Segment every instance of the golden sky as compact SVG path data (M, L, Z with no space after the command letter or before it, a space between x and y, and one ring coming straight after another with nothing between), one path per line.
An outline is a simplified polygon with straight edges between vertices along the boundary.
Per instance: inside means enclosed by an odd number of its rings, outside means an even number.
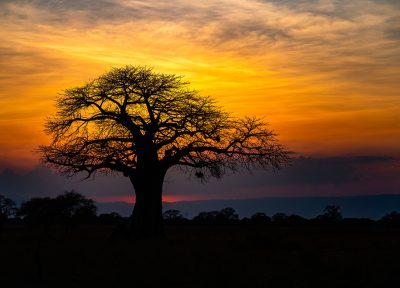
M107 71L110 67L130 64L151 66L157 71L184 75L201 94L214 96L225 109L237 115L256 115L265 118L278 133L282 143L300 154L313 156L370 155L400 156L400 0L353 0L292 0L220 0L202 1L164 0L135 1L125 0L30 0L0 0L0 167L30 168L36 165L38 156L32 152L38 145L49 143L43 132L44 118L54 112L54 97L65 88L81 84Z

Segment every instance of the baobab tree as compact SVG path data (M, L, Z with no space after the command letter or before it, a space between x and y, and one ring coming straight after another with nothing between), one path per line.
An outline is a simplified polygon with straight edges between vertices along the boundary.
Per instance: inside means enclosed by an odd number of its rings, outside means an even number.
M219 107L213 98L201 96L195 91L190 89L188 84L178 75L156 73L151 68L139 66L128 66L121 68L116 68L81 86L65 90L56 100L57 113L47 119L45 132L52 137L51 145L39 147L43 162L63 173L69 175L86 172L88 178L98 172L119 172L130 179L136 195L136 200L132 215L134 231L138 237L157 237L163 234L162 215L162 190L165 174L171 167L176 166L201 178L220 177L229 171L236 171L241 168L248 169L274 167L278 168L289 160L288 151L277 142L275 135L262 120L250 117L239 119L232 116Z

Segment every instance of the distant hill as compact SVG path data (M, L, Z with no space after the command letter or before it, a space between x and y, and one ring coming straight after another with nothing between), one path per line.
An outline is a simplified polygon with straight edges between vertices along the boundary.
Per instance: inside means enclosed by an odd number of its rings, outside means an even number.
M232 207L239 213L240 217L248 217L257 212L263 212L271 216L276 213L281 212L288 214L296 214L307 218L311 218L323 213L323 210L326 205L340 205L343 217L350 217L378 219L387 214L393 211L400 211L400 195L374 195L370 196L329 197L299 197L283 198L273 197L254 199L228 200L210 200L164 203L164 210L173 209L178 209L188 218L192 218L202 211L206 211L219 210L226 207ZM100 213L117 212L124 216L130 216L134 205L123 202L110 202L108 203L97 203Z

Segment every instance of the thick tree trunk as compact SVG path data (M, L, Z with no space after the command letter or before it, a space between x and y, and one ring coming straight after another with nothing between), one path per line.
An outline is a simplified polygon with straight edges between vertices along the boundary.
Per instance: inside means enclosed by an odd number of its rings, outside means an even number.
M163 173L152 171L138 173L134 178L130 177L132 183L134 187L136 196L136 200L132 216L132 227L134 238L151 238L155 239L164 237L164 231L162 215L162 189L165 173Z

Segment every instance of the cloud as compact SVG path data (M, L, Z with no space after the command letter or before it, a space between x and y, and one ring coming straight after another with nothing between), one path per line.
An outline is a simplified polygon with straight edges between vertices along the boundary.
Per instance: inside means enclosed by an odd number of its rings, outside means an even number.
M397 19L400 7L391 1L336 1L330 0L310 1L244 1L240 0L196 2L179 0L171 1L158 0L148 1L103 0L71 1L52 1L48 0L26 1L2 1L3 21L13 22L17 25L29 25L40 34L40 28L47 25L67 33L69 29L75 27L83 33L98 29L115 30L119 34L118 27L112 28L108 25L124 26L127 35L170 41L175 38L222 53L230 53L252 57L264 57L281 51L288 56L292 55L301 60L294 63L292 57L282 57L273 68L277 69L282 65L304 69L314 72L326 73L328 79L334 73L345 79L351 74L360 70L370 73L356 73L360 81L373 80L376 73L374 67L379 67L385 70L383 64L393 64L393 59L399 65L398 49L392 47L390 40L396 41L396 29L391 23ZM149 45L155 45L158 41L149 41ZM124 35L115 35L118 39Z
M5 81L12 82L9 80L18 81L22 81L26 84L29 77L39 77L44 74L48 74L58 69L65 67L66 63L59 57L53 57L41 51L26 47L12 47L4 43L0 45L0 71L4 71L0 75L0 81L4 81L1 89L3 90L5 85Z
M104 72L112 66L131 64L145 64L155 67L158 72L185 74L196 88L216 97L227 109L239 115L255 115L267 118L291 149L313 155L338 155L355 151L357 155L381 151L396 154L400 128L398 124L400 83L398 77L400 70L400 40L397 34L400 9L399 1L358 0L354 1L334 0L273 0L269 1L221 0L202 1L166 0L139 1L117 0L56 1L44 0L1 0L0 5L0 105L5 108L0 113L0 131L2 138L13 144L6 147L0 143L0 156L8 157L11 146L21 151L25 138L36 139L37 145L48 140L41 134L43 119L53 108L51 98L63 89L77 85ZM26 138L12 131L28 122L33 123ZM10 117L20 118L18 124L8 126ZM24 149L31 152L33 144ZM28 106L22 103L41 103Z
M355 27L365 25L365 23L354 23L354 21L373 16L380 16L384 19L396 15L396 11L390 11L397 7L390 3L383 4L370 1L244 1L239 0L225 1L190 2L181 0L169 1L159 0L147 1L101 0L97 1L93 0L80 1L76 0L68 1L52 1L48 0L26 1L2 1L3 15L16 16L25 15L21 18L36 18L35 13L40 15L39 19L44 25L48 21L55 25L58 20L60 26L74 21L76 25L85 22L95 25L102 23L119 23L134 22L141 23L143 20L147 22L182 23L192 28L202 28L201 32L210 32L212 36L220 34L223 40L227 36L217 31L235 30L253 32L261 35L265 34L269 35L271 31L278 31L283 34L287 31L293 32L307 27L325 29L337 25L342 20L346 20ZM318 11L331 11L331 13L319 15ZM36 11L32 17L29 12ZM233 38L238 37L234 33ZM323 23L323 27L318 26Z
M243 1L239 0L198 2L176 0L172 1L157 0L153 1L94 0L78 1L21 1L3 1L2 7L4 19L17 25L29 25L33 31L38 30L37 36L41 34L40 27L53 27L53 30L45 29L45 33L57 33L62 30L67 38L72 28L85 32L100 29L106 38L113 36L120 42L123 38L117 26L124 27L125 35L139 42L145 41L147 45L154 46L160 41L181 42L188 43L220 53L230 53L256 59L264 65L269 56L281 53L286 56L267 64L274 70L285 70L281 67L301 69L305 73L322 73L325 82L337 77L346 82L357 81L367 86L380 78L386 78L386 83L395 82L393 77L383 77L391 67L399 65L399 49L393 41L397 41L396 30L393 24L400 10L399 6L390 1L381 2L373 1L267 1Z
M360 81L373 80L376 73L374 67L384 68L382 60L387 64L399 63L398 49L391 49L390 39L397 40L396 33L391 24L397 18L400 7L391 1L333 1L328 0L312 1L244 1L239 0L227 1L190 2L181 0L169 1L158 0L152 1L126 1L122 0L52 1L36 0L38 1L3 1L3 15L9 21L13 20L25 25L29 23L52 26L57 29L64 30L69 27L76 27L84 32L109 25L123 25L133 33L126 33L140 37L158 37L167 41L177 37L185 41L217 51L255 57L262 57L281 50L288 55L294 54L300 61L293 62L293 58L282 59L275 65L285 65L323 73L329 78L333 72L345 79L351 74L360 70L370 73L356 73ZM34 30L39 28L33 25Z

